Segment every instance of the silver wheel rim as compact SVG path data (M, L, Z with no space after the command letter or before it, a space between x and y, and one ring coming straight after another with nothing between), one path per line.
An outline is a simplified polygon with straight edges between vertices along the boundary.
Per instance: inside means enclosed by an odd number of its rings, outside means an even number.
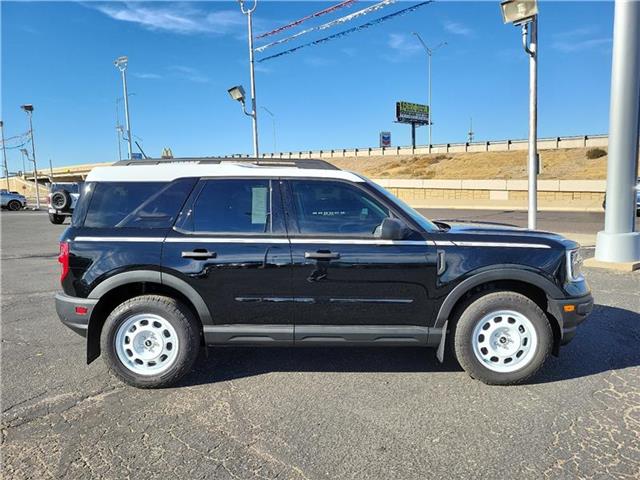
M509 310L491 312L479 320L473 330L472 343L474 353L479 362L490 370L503 373L512 372L523 368L531 362L537 350L538 338L534 327L531 321L521 313Z
M129 370L140 375L157 375L163 373L174 364L177 356L179 345L177 334L170 322L158 315L146 313L134 315L126 319L117 330L115 338L115 349L120 362Z

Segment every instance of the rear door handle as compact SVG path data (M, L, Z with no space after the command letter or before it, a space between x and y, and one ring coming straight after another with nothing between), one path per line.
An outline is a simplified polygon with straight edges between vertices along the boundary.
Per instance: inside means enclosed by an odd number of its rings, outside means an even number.
M184 251L180 254L183 258L202 259L216 258L217 255L216 252L210 252L205 249L195 249L192 251Z
M340 258L340 254L339 253L327 252L323 252L317 251L319 252L305 252L305 259L309 259L326 260L338 259Z

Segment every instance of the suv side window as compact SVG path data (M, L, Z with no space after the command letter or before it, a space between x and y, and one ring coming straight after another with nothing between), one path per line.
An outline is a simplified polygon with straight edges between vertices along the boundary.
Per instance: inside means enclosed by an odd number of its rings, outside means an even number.
M219 180L205 180L199 193L193 204L189 217L182 228L197 233L263 234L272 232L272 192L270 179L221 179Z
M299 233L305 235L320 234L373 237L376 229L390 213L388 209L365 191L345 183L333 181L290 180L295 219L298 225Z
M193 186L197 179L179 179L169 183L163 182L100 182L87 184L83 193L76 218L79 222L85 210L84 226L98 228L125 228L129 227L150 228L166 228L171 226Z

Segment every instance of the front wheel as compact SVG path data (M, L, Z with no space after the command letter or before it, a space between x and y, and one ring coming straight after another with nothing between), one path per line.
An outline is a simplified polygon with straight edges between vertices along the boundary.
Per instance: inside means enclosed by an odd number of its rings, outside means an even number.
M481 296L472 301L461 314L454 328L454 347L456 356L460 364L469 375L487 384L506 385L524 382L536 373L542 366L551 352L553 344L553 334L549 320L537 304L527 297L516 292L498 291Z
M139 388L158 388L170 386L190 371L197 356L200 343L200 328L189 308L172 298L156 295L143 295L128 300L118 306L109 316L104 325L101 338L101 348L105 356L105 360L112 373L125 382Z

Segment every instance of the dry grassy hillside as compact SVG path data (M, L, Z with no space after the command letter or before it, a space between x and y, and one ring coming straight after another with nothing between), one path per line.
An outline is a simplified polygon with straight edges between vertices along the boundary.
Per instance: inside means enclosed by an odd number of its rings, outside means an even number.
M504 152L459 153L392 157L368 157L337 159L331 160L335 165L343 169L359 172L371 178L407 178L432 179L526 179L527 151L510 151ZM580 148L576 149L540 150L542 169L539 179L606 179L607 150L594 148ZM586 158L600 155L598 158Z

